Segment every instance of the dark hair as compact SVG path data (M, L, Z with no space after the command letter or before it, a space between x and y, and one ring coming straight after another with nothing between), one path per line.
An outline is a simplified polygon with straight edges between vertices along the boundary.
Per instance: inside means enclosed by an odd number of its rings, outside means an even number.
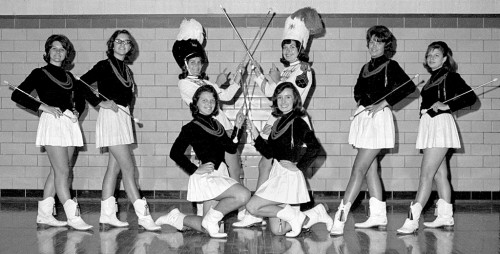
M298 54L297 59L303 62L309 62L309 58L305 52L305 49L304 49L299 41L290 39L286 39L281 42L281 47L282 49L284 45L290 44L293 42L295 42L295 44L298 49ZM285 59L282 54L280 61L286 67L290 66L290 62Z
M369 47L369 43L371 39L373 36L378 39L377 41L385 43L384 48L384 54L387 58L391 59L396 53L397 45L397 40L390 30L386 27L381 25L375 25L377 26L373 26L368 29L366 35L367 47Z
M189 73L187 69L188 68L186 64L183 64L185 65L181 68L182 72L179 74L178 78L181 79L185 79L188 75L189 77ZM185 60L187 64L188 61L189 63L189 60L195 57L200 57L203 65L206 63L205 57L201 56L197 54L192 54L194 55L188 55ZM203 79L208 80L208 78L206 74L203 70L203 66L202 68L202 71L200 72L199 79Z
M62 63L61 67L65 68L71 65L75 57L76 53L74 49L74 47L70 40L64 35L60 34L54 34L49 37L48 38L45 43L45 53L43 56L44 61L48 63L50 63L50 56L49 52L52 47L53 42L57 41L60 42L63 47L66 51L66 56Z
M458 64L454 61L453 57L453 53L452 51L445 42L441 41L435 41L430 44L427 49L425 56L423 65L426 70L430 73L432 72L432 69L428 66L427 61L427 56L432 50L437 49L441 51L443 55L443 57L447 57L446 61L443 64L441 68L442 68L450 72L456 72L458 68Z
M272 99L272 115L276 117L281 117L284 113L279 109L278 104L278 95L282 93L286 88L291 89L294 96L293 106L292 111L294 111L297 115L301 116L305 115L305 111L302 103L300 94L296 88L295 87L293 83L289 82L283 82L277 86L274 92L271 101Z
M131 42L130 45L130 49L127 53L125 57L126 59L131 60L131 56L135 55L136 47L135 41L133 38L131 34L128 30L122 29L124 30L116 30L111 36L108 40L106 44L107 44L107 48L106 55L111 58L114 54L114 42L118 35L121 34L127 34L129 37Z
M215 116L218 115L219 111L219 98L215 88L210 85L203 85L198 88L195 92L193 96L192 101L189 105L193 117L194 117L199 114L199 109L197 105L199 98L203 92L207 92L212 93L216 102L216 104L212 113L211 116Z

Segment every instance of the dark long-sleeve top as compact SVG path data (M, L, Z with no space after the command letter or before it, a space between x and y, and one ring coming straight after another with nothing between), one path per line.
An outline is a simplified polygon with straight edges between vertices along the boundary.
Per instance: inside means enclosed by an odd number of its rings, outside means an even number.
M448 71L442 68L431 72L431 77L423 88L420 95L422 96L421 109L428 109L437 101L443 102L465 92L471 90L471 87L466 84L466 83L458 73ZM449 113L472 105L476 102L477 98L476 94L473 92L468 92L460 97L446 103L450 109L449 111L438 111L435 115L442 113Z
M131 104L134 94L134 87L135 85L129 68L123 61L119 60L112 56L108 57L110 58L98 62L93 68L80 77L84 81L91 86L95 82L97 82L98 91L107 98L114 101L115 103L125 107ZM111 65L112 63L123 79L128 81L125 86L118 78L113 70ZM105 99L101 97L96 99L88 100L94 107Z
M390 92L411 79L408 76L396 61L389 59L385 56L381 56L377 58L372 58L369 62L364 65L358 77L357 82L354 88L354 98L357 103L365 107L371 105ZM416 87L412 80L387 97L385 99L390 106L392 106L407 96L415 91Z
M297 167L303 172L314 162L320 151L320 145L313 132L302 118L292 111L291 112L280 117L274 124L270 135L267 141L260 136L257 137L255 141L255 147L263 156L269 159L273 158L279 161L282 160L287 160L296 163ZM303 148L305 148L305 153L303 153Z
M237 152L238 142L235 143L232 141L238 132L238 140L242 135L243 131L237 131L238 127L234 127L231 137L228 137L224 128L218 121L211 116L206 116L198 114L192 121L183 126L179 135L172 146L170 153L170 158L176 162L185 172L191 175L197 170L198 166L190 161L185 154L186 149L191 145L196 155L202 164L212 162L216 170L218 169L220 164L225 161L224 157L226 152L233 154ZM206 128L213 130L209 132L206 129ZM214 134L214 130L217 130L217 134Z
M50 106L60 108L62 112L75 109L81 114L85 108L85 94L91 93L91 91L78 82L71 73L60 67L50 64L49 64L41 68L35 68L17 88L29 94L36 90L39 100L40 100ZM15 89L11 96L11 100L33 111L37 112L41 104L28 96ZM44 70L51 74L53 78L63 83L62 87L54 81L44 72Z

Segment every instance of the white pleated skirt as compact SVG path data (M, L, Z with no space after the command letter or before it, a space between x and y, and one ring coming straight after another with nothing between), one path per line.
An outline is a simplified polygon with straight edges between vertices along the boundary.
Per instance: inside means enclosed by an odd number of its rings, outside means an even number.
M255 195L268 200L285 204L298 204L305 203L310 201L309 195L305 179L302 172L297 168L288 169L282 166L278 161L274 159L272 168L268 180L266 181L256 190Z
M432 118L427 114L422 115L421 120L420 118L418 133L416 143L416 149L437 148L459 148L461 147L459 135L453 115L448 113L444 113L436 116Z
M100 108L96 124L96 148L107 147L117 145L130 144L134 143L133 129L132 128L131 117L121 110L114 112L113 110L104 108ZM129 108L117 105L128 113L130 113Z
M232 186L238 182L229 177L227 166L225 163L221 163L218 169L210 173L202 174L193 174L189 177L187 195L187 200L191 202L200 202L214 199L215 198L227 190Z
M57 118L53 115L49 113L43 112L40 117L38 126L37 131L36 141L35 143L37 147L49 145L54 146L68 147L72 146L79 147L83 146L83 138L79 123L78 121L74 122L69 118L65 116L61 116ZM77 119L75 115L69 109L62 113L74 119Z
M385 107L383 110L378 112L374 115L368 115L368 111L365 111L356 116L351 123L348 142L357 148L374 149L393 148L395 144L395 132L394 121L392 111L389 107ZM362 111L365 107L359 106L355 113Z

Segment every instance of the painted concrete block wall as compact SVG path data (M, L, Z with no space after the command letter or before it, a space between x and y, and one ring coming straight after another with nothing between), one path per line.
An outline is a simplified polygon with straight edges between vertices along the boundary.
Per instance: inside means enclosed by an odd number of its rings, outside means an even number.
M42 59L44 41L52 33L63 33L71 39L77 51L73 73L80 76L105 56L105 42L114 30L121 27L130 30L138 44L141 55L131 66L138 86L138 94L134 114L144 123L142 128L136 127L137 143L132 150L137 167L137 179L142 190L186 190L188 177L168 156L171 145L179 133L181 126L191 119L189 109L180 99L177 83L180 70L172 56L171 49L182 17L196 18L204 24L207 34L208 75L212 81L225 69L234 72L244 55L243 47L223 16L209 16L201 14L173 15L161 17L142 15L126 17L112 15L55 17L37 16L17 17L0 15L0 80L17 85L35 68L45 65ZM420 74L417 82L428 79L429 75L422 66L426 47L431 41L444 40L454 51L460 73L470 86L477 86L500 76L500 28L493 22L498 20L498 16L484 16L479 17L438 15L434 18L424 15L345 15L323 14L327 32L324 36L313 40L310 53L316 84L308 108L316 134L325 150L309 173L310 189L314 191L344 191L356 152L347 142L350 120L356 106L352 96L352 90L361 67L370 59L366 49L365 32L370 25L379 24L387 25L398 39L398 51L394 58L410 76ZM457 112L457 124L460 130L463 146L452 155L450 162L451 180L455 191L496 192L500 191L500 91L490 87L477 90L480 102L469 108ZM47 155L34 145L38 116L19 107L10 100L11 91L3 83L0 87L0 189L42 189L50 167ZM420 99L417 92L394 107L397 130L397 147L384 152L380 159L382 180L387 191L416 191L422 154L414 148L418 123ZM80 190L100 190L108 156L95 148L95 134L96 109L90 107L83 116L81 123L87 145L79 152L74 169L72 188ZM286 15L278 15L266 32L254 56L266 71L274 64L282 69L279 59L282 28ZM241 144L245 176L244 182L251 190L255 189L259 156L251 144ZM248 46L258 29L262 15L249 14L235 19L240 33ZM249 91L255 90L252 101L253 115L262 125L267 118L270 101L250 82ZM244 101L241 96L232 103L224 105L224 109L232 119Z

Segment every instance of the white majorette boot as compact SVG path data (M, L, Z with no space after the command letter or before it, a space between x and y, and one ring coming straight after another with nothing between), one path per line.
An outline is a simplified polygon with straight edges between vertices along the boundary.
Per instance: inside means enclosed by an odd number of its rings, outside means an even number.
M53 227L62 227L67 225L67 222L58 220L52 215L55 215L55 201L53 197L49 197L41 201L38 201L38 212L36 220L38 228Z
M405 235L406 234L411 234L415 233L418 229L419 225L419 218L423 209L420 203L417 203L413 204L413 201L410 206L410 209L408 217L405 221L403 226L401 228L397 229L397 234Z
M223 238L227 237L227 233L220 233L219 230L219 226L218 222L221 221L224 216L221 212L216 210L211 207L210 209L205 216L204 216L201 224L204 229L209 233L210 237L215 238Z
M306 217L304 213L299 210L294 208L287 204L286 204L284 208L278 212L276 216L280 219L281 219L289 223L291 227L291 231L288 232L284 235L287 237L296 237L301 233L302 227L305 221Z
M330 231L330 235L343 235L344 230L344 226L348 216L352 203L350 202L344 204L343 198L334 217L334 222L332 227Z
M333 220L329 215L327 212L327 207L324 207L327 205L322 204L318 204L313 208L303 212L310 219L307 223L302 226L307 229L317 223L325 223L328 231L332 228L333 224Z
M237 215L237 220L239 221L243 220L243 219L247 213L248 213L246 209L245 208L241 210L240 210Z
M184 226L183 223L184 219L186 215L182 213L176 208L174 209L173 209L167 214L160 217L155 221L156 225L160 226L165 224L170 225L176 228L177 230L182 231Z
M237 228L241 228L250 227L258 224L262 224L263 220L263 218L254 216L251 214L245 209L241 211L245 211L243 218L238 221L233 223L232 226ZM238 212L238 218L239 216L240 212L239 214Z
M100 217L99 221L101 228L105 229L109 227L127 227L129 226L128 222L123 222L118 219L116 215L118 209L115 197L112 196L107 199L103 201L101 201L101 210Z
M369 200L369 217L365 222L361 223L355 223L355 228L368 228L375 227L384 228L387 226L386 203L379 200L373 197L372 196Z
M203 217L203 202L198 202L197 204L196 202L197 210L197 211L196 215L202 217Z
M145 198L144 197L141 199L137 199L133 204L135 211L136 214L138 218L138 222L139 226L144 228L145 230L150 231L157 231L161 230L161 227L155 224L150 214L149 208Z
M63 204L64 208L67 219L68 226L69 226L77 230L88 230L92 228L93 226L86 223L83 220L80 216L80 210L76 198L72 198L74 199L69 199Z
M434 221L430 222L425 222L423 223L425 227L433 228L444 227L454 227L453 210L452 204L448 203L444 200L443 199L439 199L436 204L435 216L436 215L438 216L437 217Z

